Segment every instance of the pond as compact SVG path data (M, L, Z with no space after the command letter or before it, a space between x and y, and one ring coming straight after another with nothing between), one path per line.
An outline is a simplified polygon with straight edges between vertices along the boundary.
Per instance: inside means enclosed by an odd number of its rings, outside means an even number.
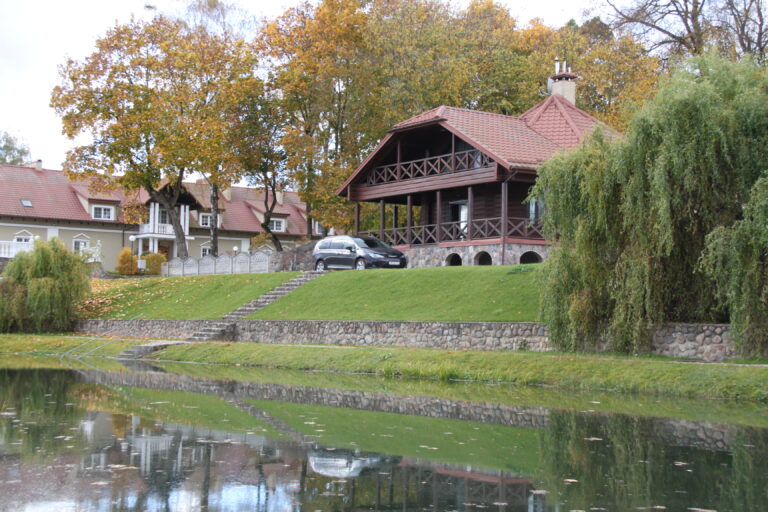
M186 365L128 369L111 362L102 367L79 363L77 368L64 367L58 360L0 358L0 511L116 511L205 510L214 511L489 510L510 512L591 510L768 511L768 410L763 405L559 392L550 390L460 383L456 384Z

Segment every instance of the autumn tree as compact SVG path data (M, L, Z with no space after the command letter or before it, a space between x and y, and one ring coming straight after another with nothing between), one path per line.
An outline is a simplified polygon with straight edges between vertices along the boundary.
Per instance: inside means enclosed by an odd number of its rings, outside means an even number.
M0 163L12 165L21 165L30 159L30 155L29 148L7 132L0 131Z
M142 189L165 209L173 226L179 257L186 258L188 253L184 234L176 207L183 188L182 180L193 171L201 171L212 183L229 183L235 171L231 151L222 141L228 128L225 112L237 98L238 85L252 76L254 65L253 56L244 43L227 41L209 33L202 27L189 28L182 22L159 17L147 23L136 21L113 28L97 44L97 50L82 62L68 61L61 69L62 84L54 88L51 104L62 117L64 134L71 138L90 134L91 142L69 151L64 168L70 175L98 177L105 186L118 185L129 191Z
M253 80L246 95L236 108L236 124L229 137L229 143L237 152L238 163L242 171L242 175L250 184L263 189L263 218L259 220L263 231L278 252L283 250L279 235L271 229L271 221L280 196L289 185L288 174L286 170L286 155L281 145L281 140L286 129L285 116L281 110L277 95L259 80Z

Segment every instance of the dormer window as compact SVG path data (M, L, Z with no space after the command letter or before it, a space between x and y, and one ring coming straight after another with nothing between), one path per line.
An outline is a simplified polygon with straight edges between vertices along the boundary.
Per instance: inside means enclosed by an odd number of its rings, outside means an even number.
M270 231L275 232L284 232L286 224L285 219L271 219L269 223L269 227Z
M114 212L114 206L97 206L93 205L92 208L92 218L96 220L114 220L115 217Z
M200 226L205 227L209 227L211 226L212 218L212 214L202 213L199 216L199 222Z
M29 208L33 207L31 200L25 199L21 199L20 201L23 207L25 207Z

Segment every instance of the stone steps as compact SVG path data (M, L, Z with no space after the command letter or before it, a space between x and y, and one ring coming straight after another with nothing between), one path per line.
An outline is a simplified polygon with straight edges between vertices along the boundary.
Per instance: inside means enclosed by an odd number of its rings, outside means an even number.
M140 359L152 353L173 345L188 344L188 341L168 340L157 340L146 344L140 345L135 345L127 349L118 355L118 359Z
M253 301L224 316L222 320L239 320L269 305L307 283L325 274L325 272L317 271L304 272L292 279L270 291L262 295Z
M226 333L232 325L232 322L220 321L213 321L208 323L202 328L187 339L187 341L194 342L210 341L216 339L222 339L226 338Z

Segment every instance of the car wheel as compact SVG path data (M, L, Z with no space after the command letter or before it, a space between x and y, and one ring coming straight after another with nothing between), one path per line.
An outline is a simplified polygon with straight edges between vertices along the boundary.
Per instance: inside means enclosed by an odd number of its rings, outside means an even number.
M324 271L326 270L326 266L324 261L322 260L318 260L315 265L315 270L320 271Z
M362 270L366 269L366 264L364 259L362 258L358 258L355 262L355 269L358 270Z

